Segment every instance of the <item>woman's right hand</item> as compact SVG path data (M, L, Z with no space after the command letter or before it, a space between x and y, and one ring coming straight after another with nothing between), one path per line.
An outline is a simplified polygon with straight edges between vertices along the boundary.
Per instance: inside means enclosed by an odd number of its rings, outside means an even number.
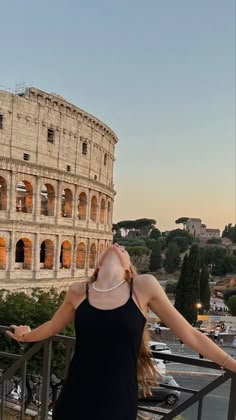
M31 330L29 326L22 325L18 326L14 325L11 325L10 327L13 331L13 332L9 330L6 331L6 334L13 339L19 342L24 342L24 338L25 334L29 333Z

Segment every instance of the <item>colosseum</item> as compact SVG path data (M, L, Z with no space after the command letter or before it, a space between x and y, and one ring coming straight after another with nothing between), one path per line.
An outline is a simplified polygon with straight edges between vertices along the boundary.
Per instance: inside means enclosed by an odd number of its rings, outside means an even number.
M54 286L60 290L66 287L76 279L81 279L90 275L94 268L99 254L112 243L112 217L114 197L113 174L114 151L117 138L113 131L100 120L68 102L62 97L53 93L47 93L35 88L27 88L18 94L0 90L0 275L0 289L24 290L39 287L46 289Z

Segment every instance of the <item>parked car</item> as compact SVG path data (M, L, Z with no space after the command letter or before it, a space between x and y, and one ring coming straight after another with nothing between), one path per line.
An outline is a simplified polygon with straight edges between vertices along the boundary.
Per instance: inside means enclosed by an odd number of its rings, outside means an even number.
M158 378L158 380L159 386L151 386L152 395L150 396L144 397L141 389L139 389L139 401L143 403L151 401L153 402L157 402L159 403L164 402L169 405L173 405L179 400L181 393L180 391L167 388L166 388L160 385L166 385L173 386L177 388L179 387L178 383L177 383L173 377L174 376L167 375L163 375L162 379Z
M166 375L166 368L165 363L161 360L153 358L151 359L153 363L155 368L160 375Z
M149 346L152 353L152 357L156 359L158 359L158 353L171 354L173 353L166 343L162 342L149 341Z

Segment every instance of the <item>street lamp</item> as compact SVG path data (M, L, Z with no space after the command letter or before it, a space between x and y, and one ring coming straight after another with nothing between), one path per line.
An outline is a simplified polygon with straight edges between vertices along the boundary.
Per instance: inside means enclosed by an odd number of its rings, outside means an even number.
M195 306L196 306L197 310L197 315L199 315L199 312L202 307L202 303L201 302L197 302Z

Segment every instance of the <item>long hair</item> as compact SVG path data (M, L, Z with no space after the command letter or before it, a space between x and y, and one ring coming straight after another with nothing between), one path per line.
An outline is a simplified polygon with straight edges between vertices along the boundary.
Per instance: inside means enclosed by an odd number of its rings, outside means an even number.
M144 329L141 341L140 350L137 365L137 378L138 382L142 389L143 393L145 397L152 394L150 387L152 385L157 385L157 375L161 376L155 368L151 359L152 355L148 343L150 338L148 328L146 322ZM137 273L135 267L130 263L130 271L125 269L125 280L130 283L131 279L136 277ZM98 279L97 278L99 272L99 268L96 268L90 279L91 284ZM138 299L134 291L133 292L140 307Z

